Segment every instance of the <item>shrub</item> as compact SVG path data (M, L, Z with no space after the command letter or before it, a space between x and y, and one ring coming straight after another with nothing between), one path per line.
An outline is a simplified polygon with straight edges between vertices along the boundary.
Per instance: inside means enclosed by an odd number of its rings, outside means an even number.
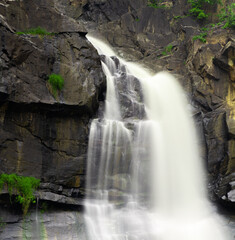
M48 81L50 85L52 88L52 92L55 98L57 97L58 90L59 91L61 91L64 85L64 80L61 75L58 75L53 73L53 74L50 75Z
M198 39L202 42L205 43L206 41L207 32L202 32L204 33L200 33L199 35L196 35L192 38L194 41Z
M31 202L35 202L35 198L33 194L34 190L37 189L40 183L40 180L33 177L27 177L19 176L15 174L1 174L0 177L0 188L2 189L4 185L6 185L8 189L10 196L10 198L14 190L16 194L16 201L20 203L22 206L23 213L25 216L27 212Z
M214 24L208 24L210 25L205 25L208 27L203 27L200 29L201 31L202 32L198 35L193 36L192 40L194 40L194 41L198 39L202 42L205 43L206 43L206 38L208 34L208 33L210 30L213 31L212 29L213 27L214 29ZM211 28L209 28L210 26Z
M235 3L233 3L226 8L228 9L223 8L220 13L219 15L220 23L225 21L225 23L223 27L224 28L235 28Z
M219 1L221 0L188 0L188 1L191 5L191 9L189 11L191 15L196 17L198 19L204 19L208 18L208 14L206 14L203 8L204 8L206 3L207 4L213 5L221 2Z
M28 30L21 32L16 32L16 34L20 35L24 34L37 35L43 36L48 35L54 35L54 33L47 32L46 30L40 27L35 28L29 29Z

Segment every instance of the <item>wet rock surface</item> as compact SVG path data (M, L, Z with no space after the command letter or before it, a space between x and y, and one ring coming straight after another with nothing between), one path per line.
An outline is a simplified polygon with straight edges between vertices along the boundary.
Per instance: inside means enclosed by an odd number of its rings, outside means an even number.
M36 211L30 211L25 218L18 216L17 213L1 207L0 211L1 215L1 220L0 235L1 239L8 240L17 239L15 240L28 239L35 239L33 240L48 239L48 240L55 239L62 240L66 239L70 240L77 239L86 240L87 238L86 230L84 220L84 215L80 211L72 210L60 210L60 208L52 210L45 210L45 204L44 209L40 208Z
M148 6L148 1L118 1L118 7L116 1L97 1L89 0L83 7L84 11L79 17L90 31L94 31L94 25L101 35L114 47L117 54L125 59L142 63L155 72L164 70L170 72L176 76L186 91L192 104L200 116L195 118L200 129L202 136L201 146L203 157L209 173L210 198L214 200L223 199L228 203L233 205L231 198L233 195L231 186L234 180L234 126L234 61L235 57L234 52L234 29L223 29L219 26L209 27L205 44L199 40L193 41L192 37L201 33L202 23L187 15L189 7L186 1L164 1L165 8L154 8ZM167 53L166 46L171 46L171 50ZM217 9L211 9L212 12L216 14ZM216 23L217 19L210 19L211 21Z

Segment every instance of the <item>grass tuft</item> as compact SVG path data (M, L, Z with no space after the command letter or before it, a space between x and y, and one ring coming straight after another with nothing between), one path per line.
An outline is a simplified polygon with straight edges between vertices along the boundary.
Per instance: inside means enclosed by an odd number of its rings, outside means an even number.
M32 28L25 31L16 32L16 34L20 35L27 34L32 35L36 35L45 36L45 35L49 36L53 36L55 34L53 33L47 32L46 30L40 27L36 27L38 28Z

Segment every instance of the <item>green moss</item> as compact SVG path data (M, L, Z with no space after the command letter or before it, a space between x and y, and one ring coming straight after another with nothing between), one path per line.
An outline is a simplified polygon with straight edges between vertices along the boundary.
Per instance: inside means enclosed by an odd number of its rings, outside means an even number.
M165 56L171 54L172 52L173 46L174 45L170 44L169 45L165 47L163 51L162 50L161 55Z
M48 81L52 89L52 92L55 98L57 97L58 91L61 91L64 85L64 80L61 75L58 75L53 73L53 74L50 75Z
M38 28L32 28L25 31L20 32L16 32L16 34L21 35L25 34L36 35L44 36L47 35L51 36L55 34L53 33L47 32L46 30L40 27L36 27Z
M33 177L29 177L19 176L15 174L1 174L0 177L0 186L1 190L6 184L9 193L11 197L13 190L16 195L16 201L20 203L22 206L24 216L27 212L30 205L30 203L35 201L35 198L33 194L35 190L36 189L37 189L40 183L40 180Z
M47 238L46 228L43 222L43 218L40 214L40 239L42 240L46 240Z

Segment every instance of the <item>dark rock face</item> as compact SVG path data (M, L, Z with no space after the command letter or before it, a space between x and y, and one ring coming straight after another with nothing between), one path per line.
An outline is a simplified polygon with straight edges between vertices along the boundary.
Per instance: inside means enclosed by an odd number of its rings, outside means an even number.
M0 172L13 173L40 178L42 182L55 184L64 191L53 191L59 194L66 195L66 189L79 188L84 188L86 157L90 118L96 114L99 104L99 98L105 90L105 78L101 68L100 59L96 51L85 37L85 31L81 24L57 11L53 4L46 1L4 1L0 6L0 30L1 34L0 43L0 160ZM64 87L55 99L47 80L51 73L61 74L65 82ZM45 36L17 35L14 30L24 30L30 27L36 27L40 25L48 30L57 33L53 36ZM84 193L79 190L78 197ZM50 192L51 188L42 191Z
M34 28L40 26L46 29L50 32L81 32L85 33L86 30L82 24L77 22L73 19L61 13L57 6L56 1L52 1L48 2L47 0L43 0L39 1L35 0L13 1L3 0L0 6L0 14L6 18L9 25L17 31L24 31L25 29Z
M206 43L191 40L193 35L199 34L200 24L191 17L187 15L189 7L186 0L174 1L168 0L162 3L167 7L156 9L148 6L148 0L69 0L39 1L35 0L15 1L4 0L0 5L1 34L0 85L1 116L0 153L1 171L14 172L27 175L31 175L34 168L33 175L42 178L43 182L57 184L53 191L49 188L42 191L63 194L59 189L63 188L65 193L69 188L84 187L85 164L90 118L95 114L99 104L99 97L105 89L103 73L101 71L99 56L85 38L86 29L108 40L118 54L128 60L133 60L144 64L154 71L166 70L175 75L183 85L195 109L197 123L202 132L201 143L210 178L210 186L212 198L234 203L233 190L235 163L234 90L234 31L222 29L218 26L209 32ZM46 79L52 72L59 73L65 78L65 86L56 100L52 95ZM27 35L19 36L14 33L15 30L20 31L40 25L52 32L56 32L55 36L41 38ZM171 52L163 55L166 45L172 45ZM123 94L120 98L127 97Z

